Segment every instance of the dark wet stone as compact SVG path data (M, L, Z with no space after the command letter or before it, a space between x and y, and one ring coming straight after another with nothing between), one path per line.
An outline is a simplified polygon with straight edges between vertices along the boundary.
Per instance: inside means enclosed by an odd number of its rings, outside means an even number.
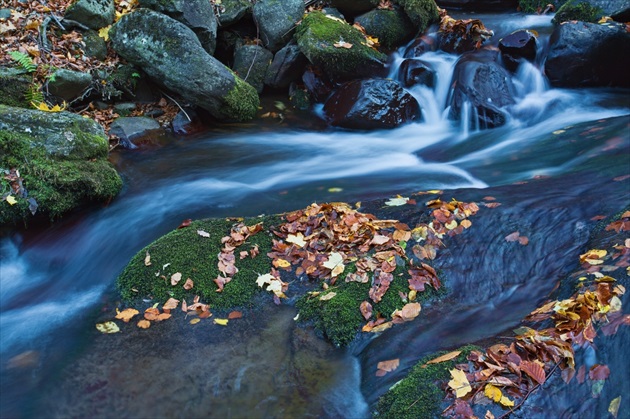
M436 2L439 7L451 10L462 10L478 12L481 11L516 11L518 4L518 0L438 0Z
M49 81L48 88L50 93L67 101L74 99L82 93L92 82L92 76L88 73L63 69L57 69L54 74L54 78Z
M439 42L434 35L423 35L423 36L416 38L407 48L404 54L405 58L413 58L418 57L425 53L425 52L436 51L438 47Z
M302 81L303 81L307 90L315 100L317 102L322 102L326 100L334 88L333 84L326 75L322 74L318 69L311 67L307 68L302 77Z
M181 110L172 121L172 128L174 133L180 135L190 135L202 131L205 127L205 126L199 116L194 110L190 109L186 109L185 113Z
M402 124L420 119L421 113L419 105L413 96L402 88L397 81L385 79L371 79L369 80L357 80L348 82L341 86L326 102L324 106L324 112L331 125L353 129L368 129L393 128Z
M146 135L151 131L161 129L160 124L156 121L150 118L144 117L124 117L116 119L111 125L110 135L116 135L120 140L120 144L123 148L134 149L138 147L132 141Z
M286 88L293 82L300 79L300 75L302 74L307 63L307 59L300 51L298 46L294 44L289 44L278 51L274 56L272 61L267 70L265 81L265 85L274 88Z
M255 88L258 93L262 92L264 86L264 82L267 70L273 58L273 54L268 50L258 45L243 45L235 50L233 70L237 74L245 81Z
M434 88L436 76L435 71L426 64L419 60L413 59L405 59L401 64L399 70L399 76L401 81L405 87L410 87L418 84Z
M517 68L521 59L527 60L531 62L535 60L537 49L537 39L533 32L526 30L518 30L506 36L499 41L499 48L502 54L504 64L508 70L515 71Z

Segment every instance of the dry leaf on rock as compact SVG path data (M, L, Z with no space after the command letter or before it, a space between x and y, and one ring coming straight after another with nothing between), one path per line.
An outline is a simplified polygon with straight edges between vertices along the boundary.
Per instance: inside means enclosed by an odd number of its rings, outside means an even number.
M455 358L461 354L461 351L453 351L443 355L435 358L427 362L426 364L435 364L445 362L451 360Z
M229 320L227 319L222 319L216 318L213 320L215 324L221 325L223 326L227 326Z
M126 323L130 321L135 315L139 314L139 311L135 309L131 308L128 308L122 311L122 312L117 310L117 314L114 318L122 320Z
M101 323L96 324L96 328L99 332L107 334L115 333L120 332L120 330L117 324L112 321Z
M243 317L243 316L242 312L238 311L233 311L228 314L228 319L238 319Z
M453 378L448 382L448 386L455 391L456 398L460 398L472 391L472 389L464 371L457 369L448 370Z
M182 276L183 275L179 272L178 272L174 274L173 274L170 279L171 285L174 286L181 280Z
M138 321L137 325L139 328L146 329L150 327L151 326L151 322L145 319L141 319L143 320Z
M179 304L179 300L173 298L169 298L163 306L163 309L173 309L177 308L178 304Z
M335 297L336 295L336 293L331 291L323 295L319 298L322 301L327 301Z
M189 277L185 282L183 286L183 287L185 290L189 290L193 288L194 287L194 283Z
M144 261L145 266L150 266L151 264L151 258L149 253L147 250L146 255Z

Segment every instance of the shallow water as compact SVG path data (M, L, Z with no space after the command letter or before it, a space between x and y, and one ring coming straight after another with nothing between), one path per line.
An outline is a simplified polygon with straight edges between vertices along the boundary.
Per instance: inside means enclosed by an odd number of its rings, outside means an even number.
M0 350L1 360L0 417L26 417L52 411L58 416L180 416L206 414L215 417L269 416L274 417L301 416L355 417L367 414L367 404L388 385L370 381L368 371L371 360L396 352L402 338L376 340L361 353L362 367L352 355L316 344L292 351L296 334L288 308L225 329L243 341L228 358L232 340L173 321L167 327L173 328L174 341L163 342L135 333L112 337L99 335L92 324L114 309L114 280L131 257L146 244L178 226L183 219L266 214L296 209L317 201L362 201L431 189L460 189L450 194L459 199L484 197L487 187L513 209L504 213L501 226L479 224L479 236L465 236L452 244L454 266L444 266L462 292L452 294L457 313L447 313L443 322L428 328L417 338L420 346L402 365L407 366L427 351L494 335L513 325L548 294L557 280L568 270L588 237L588 217L630 202L630 197L604 178L611 169L605 153L617 153L615 171L624 172L622 156L628 153L628 91L600 89L548 89L537 64L526 66L518 77L518 103L509 110L511 118L506 126L486 132L445 119L445 104L455 57L434 53L422 58L441 66L436 90L412 89L425 110L425 121L388 131L354 132L316 128L311 116L294 113L281 125L262 119L246 126L219 128L187 138L160 138L160 144L135 151L117 151L111 156L125 180L125 191L109 206L79 213L48 228L10 234L0 239ZM526 219L533 233L541 233L540 248L532 244L527 255L508 253L504 247L492 252L492 240ZM624 118L608 142L563 135L568 126L620 116ZM505 34L520 27L537 27L541 35L549 31L549 17L481 17L494 30ZM511 185L543 176L553 178L542 187ZM528 274L510 281L490 277L495 272ZM299 375L286 372L298 359L304 364ZM487 244L487 253L475 254L481 236ZM536 258L552 248L545 263ZM281 371L274 382L266 371ZM467 273L475 271L474 281L466 283ZM537 286L523 287L533 277ZM589 198L598 190L605 198Z

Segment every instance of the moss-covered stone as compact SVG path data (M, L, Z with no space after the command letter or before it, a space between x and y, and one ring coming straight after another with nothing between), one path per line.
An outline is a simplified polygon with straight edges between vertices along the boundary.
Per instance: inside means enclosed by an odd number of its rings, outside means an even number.
M25 71L13 68L4 67L0 67L0 103L9 106L26 108L30 107L28 97L32 84L32 77Z
M263 222L264 230L250 237L237 251L248 250L257 244L261 253L255 258L237 259L236 265L239 270L220 293L215 291L219 288L213 281L220 273L217 266L218 258L222 246L221 238L228 235L235 220L215 219L194 221L188 227L172 231L147 246L135 255L117 279L117 286L123 298L129 301L139 298L152 298L157 302L163 302L172 297L179 299L186 298L190 301L194 295L199 295L204 303L209 303L212 308L228 308L250 304L252 298L261 291L255 281L259 274L268 273L272 267L271 261L266 255L271 249L271 236L265 229L277 221L275 217L245 219L247 225ZM182 283L177 286L171 286L170 277L177 272L182 273ZM182 286L187 278L193 279L194 287L187 292ZM210 237L203 237L196 232L202 230L210 234ZM148 267L144 261L148 252L151 263Z
M434 0L396 0L403 8L405 12L420 32L424 32L432 24L440 21L439 14L437 6Z
M260 101L259 97L255 89L249 84L233 73L234 77L234 86L226 95L224 99L231 111L233 120L242 121L250 120L255 117Z
M296 39L301 52L306 56L311 63L323 69L332 79L346 79L372 75L379 72L383 67L387 57L383 54L368 46L366 38L361 32L344 21L329 16L321 12L310 12L302 21L296 31ZM346 44L351 44L351 48L343 48Z
M432 354L421 359L412 369L407 377L397 383L386 393L380 398L373 413L373 417L387 419L410 419L439 417L441 410L440 405L445 395L438 385L439 383L450 380L449 370L459 363L465 362L468 355L472 350L479 350L474 346L469 345L458 349L463 352L452 360L436 364L424 365L430 360L447 353L446 351Z
M587 2L579 0L570 0L561 6L552 20L554 24L558 25L564 22L575 20L585 22L596 23L603 15L603 11L598 7L592 5Z
M356 18L355 21L362 25L368 34L374 37L378 38L380 46L386 50L392 50L406 43L413 38L417 31L414 25L403 11L399 9L392 10L380 9L375 9Z
M0 170L18 169L24 187L29 195L17 195L17 204L11 205L5 200L0 201L0 225L19 224L27 225L29 219L33 217L30 199L34 199L38 206L37 213L47 215L52 221L65 213L88 203L107 202L117 195L122 187L122 181L114 169L104 156L89 158L70 156L51 155L40 141L31 135L4 130L0 130ZM0 181L0 194L11 192L10 183L3 177ZM81 133L76 133L79 138Z

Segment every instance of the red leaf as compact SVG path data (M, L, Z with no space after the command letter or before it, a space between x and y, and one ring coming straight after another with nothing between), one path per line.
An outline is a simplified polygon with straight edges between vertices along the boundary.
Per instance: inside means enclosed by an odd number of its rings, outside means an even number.
M238 319L243 317L243 316L242 312L238 311L233 311L228 314L228 319L232 320L233 319Z
M177 228L180 229L187 227L191 224L192 220L193 219L187 219L183 221L182 222Z
M538 363L529 361L522 361L519 368L533 379L539 384L543 384L546 379L546 375L544 370Z
M605 365L597 364L595 364L589 371L589 378L592 380L605 380L609 377L610 373L609 367Z

